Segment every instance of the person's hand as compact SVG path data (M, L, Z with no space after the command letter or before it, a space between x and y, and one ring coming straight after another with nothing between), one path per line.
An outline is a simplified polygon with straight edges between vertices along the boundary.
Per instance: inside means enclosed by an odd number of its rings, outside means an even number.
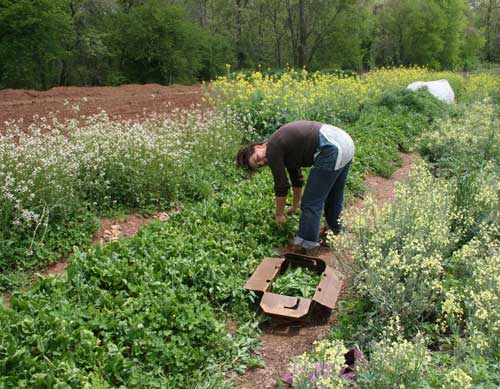
M276 224L278 224L278 225L282 223L285 223L286 221L286 219L284 215L276 215L275 220Z
M290 215L295 215L297 211L297 207L292 207L294 206L290 207L289 207L287 211L287 214Z

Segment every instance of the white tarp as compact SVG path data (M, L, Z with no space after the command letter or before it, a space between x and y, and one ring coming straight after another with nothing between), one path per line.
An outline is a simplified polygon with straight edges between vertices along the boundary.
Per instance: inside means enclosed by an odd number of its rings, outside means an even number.
M453 91L448 81L444 79L440 80L426 82L420 81L414 82L408 85L407 89L415 91L424 87L427 87L428 91L434 96L438 99L448 104L454 103L455 96Z

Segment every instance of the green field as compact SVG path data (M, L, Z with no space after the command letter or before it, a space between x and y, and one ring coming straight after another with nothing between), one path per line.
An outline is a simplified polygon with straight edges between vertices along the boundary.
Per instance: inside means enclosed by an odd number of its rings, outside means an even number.
M272 178L268 171L251 178L234 166L234 154L243 143L266 136L288 121L304 118L339 125L353 136L357 151L347 186L348 201L364 193L363 179L368 175L389 176L401 162L399 152L419 151L424 161L416 166L410 181L398 187L395 201L379 210L368 199L365 212L347 221L351 234L334 238L333 247L339 257L353 256L354 261L341 261L351 289L338 306L339 321L325 340L290 366L301 365L303 387L315 387L306 374L312 362L323 360L340 369L342 350L356 344L368 358L358 368L357 382L360 387L459 388L495 388L500 384L499 349L500 231L498 225L500 195L499 76L489 72L469 75L415 68L373 70L362 77L289 71L276 75L229 73L211 84L206 97L214 107L209 113L192 112L173 117L154 117L141 124L118 124L101 115L83 125L55 124L42 134L37 128L25 135L15 128L0 136L0 291L12 291L11 307L0 306L0 388L65 387L105 388L112 387L234 387L227 375L260 363L255 353L260 341L255 296L242 290L245 281L261 260L288 242L298 224L294 217L281 229L274 226ZM181 205L183 210L164 223L154 222L129 239L91 248L90 240L100 216L139 210L144 213ZM455 105L445 106L426 91L412 92L404 89L412 81L448 78L458 99ZM71 252L66 275L44 279L31 286L31 274ZM328 387L344 387L334 373ZM239 324L232 335L227 325L229 319Z

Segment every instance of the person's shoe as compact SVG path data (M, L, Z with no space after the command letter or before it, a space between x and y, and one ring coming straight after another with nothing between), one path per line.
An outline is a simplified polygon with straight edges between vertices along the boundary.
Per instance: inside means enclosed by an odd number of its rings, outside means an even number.
M347 228L345 226L341 225L338 229L333 230L333 229L331 230L334 235L337 235L342 234L347 232Z
M291 246L291 250L287 252L290 252L307 256L316 256L319 254L319 250L320 246L316 247L308 248L301 246L293 245L295 246Z

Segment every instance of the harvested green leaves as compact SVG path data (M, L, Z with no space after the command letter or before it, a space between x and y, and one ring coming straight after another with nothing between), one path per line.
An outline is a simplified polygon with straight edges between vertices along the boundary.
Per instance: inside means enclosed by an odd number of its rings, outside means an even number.
M319 283L321 275L312 270L306 268L298 267L294 268L290 267L274 281L272 291L274 293L292 296L308 298L312 298Z

